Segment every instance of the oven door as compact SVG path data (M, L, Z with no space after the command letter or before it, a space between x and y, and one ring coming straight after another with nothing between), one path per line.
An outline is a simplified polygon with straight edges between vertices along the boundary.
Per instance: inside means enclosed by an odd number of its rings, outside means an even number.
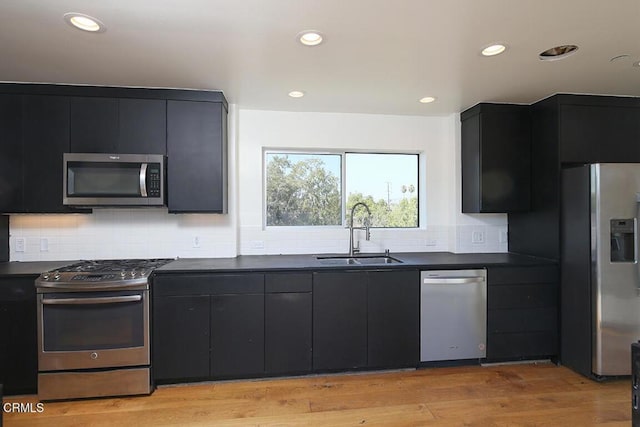
M149 338L149 290L138 291L42 293L38 295L38 328L39 372L48 371L150 365Z

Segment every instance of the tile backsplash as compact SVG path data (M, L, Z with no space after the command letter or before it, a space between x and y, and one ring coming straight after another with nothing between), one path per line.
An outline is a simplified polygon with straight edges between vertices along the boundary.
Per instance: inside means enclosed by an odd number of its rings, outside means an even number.
M10 219L10 261L66 260L91 259L203 257L234 257L237 253L235 228L229 216L192 214L186 215L178 215L168 214L166 209L158 208L148 209L96 209L93 214L37 215L13 215Z
M229 215L168 214L166 209L97 209L91 215L12 215L10 221L10 261L37 261L60 260L175 257L188 258L211 257L233 257L239 254L294 254L347 253L349 243L349 231L345 228L312 229L308 228L267 228L246 226L237 228ZM508 248L506 240L507 225L483 225L429 226L425 229L388 230L384 229L371 229L371 241L365 241L363 231L354 231L362 252L383 252L386 248L393 252L427 252L448 251L461 253L472 252L506 252Z

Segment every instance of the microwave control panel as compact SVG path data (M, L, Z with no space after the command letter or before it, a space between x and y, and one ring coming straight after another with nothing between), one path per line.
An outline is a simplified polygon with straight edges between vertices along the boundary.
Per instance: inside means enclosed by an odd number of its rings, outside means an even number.
M161 193L161 181L160 165L156 163L149 165L147 177L147 185L148 197L160 197Z

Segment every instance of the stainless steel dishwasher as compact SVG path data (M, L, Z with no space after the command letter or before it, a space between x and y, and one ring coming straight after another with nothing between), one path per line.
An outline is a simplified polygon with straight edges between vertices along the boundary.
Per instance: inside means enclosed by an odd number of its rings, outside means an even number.
M486 269L476 270L442 270L421 272L421 344L420 348L421 362L451 361L486 358L485 350L487 322L487 302Z

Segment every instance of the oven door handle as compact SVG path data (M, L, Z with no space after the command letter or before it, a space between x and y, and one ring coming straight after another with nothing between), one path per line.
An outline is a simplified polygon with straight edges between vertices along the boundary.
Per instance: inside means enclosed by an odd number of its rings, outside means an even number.
M42 305L77 305L98 304L102 304L123 303L141 301L143 296L139 295L129 295L127 296L104 297L98 298L62 298L58 299L44 298L42 300Z

